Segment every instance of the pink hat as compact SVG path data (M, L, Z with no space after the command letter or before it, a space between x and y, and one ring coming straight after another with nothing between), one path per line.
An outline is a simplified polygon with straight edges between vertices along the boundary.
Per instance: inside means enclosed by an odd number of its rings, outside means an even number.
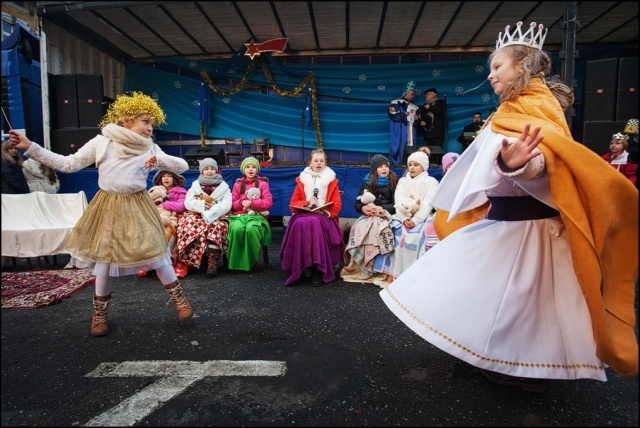
M442 161L443 174L446 173L450 166L458 159L460 155L458 153L452 152L448 152L443 156Z

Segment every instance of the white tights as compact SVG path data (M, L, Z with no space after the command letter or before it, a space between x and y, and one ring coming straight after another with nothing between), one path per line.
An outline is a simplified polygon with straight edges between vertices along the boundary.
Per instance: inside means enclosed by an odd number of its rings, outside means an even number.
M96 296L107 296L111 294L112 290L113 281L113 277L107 276L96 276L95 287L95 292ZM172 283L177 281L177 277L173 268L171 265L165 265L155 270L157 276L163 285Z

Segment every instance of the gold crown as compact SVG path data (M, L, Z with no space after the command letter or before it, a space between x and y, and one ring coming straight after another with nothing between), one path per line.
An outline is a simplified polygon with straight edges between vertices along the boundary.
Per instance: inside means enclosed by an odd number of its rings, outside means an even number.
M529 29L524 34L522 31L522 27L523 23L520 20L517 24L515 29L510 34L509 31L510 27L508 24L505 28L504 37L502 32L499 33L499 36L496 42L496 51L506 46L515 45L526 45L541 50L543 46L548 30L541 24L536 27L536 23L532 22Z

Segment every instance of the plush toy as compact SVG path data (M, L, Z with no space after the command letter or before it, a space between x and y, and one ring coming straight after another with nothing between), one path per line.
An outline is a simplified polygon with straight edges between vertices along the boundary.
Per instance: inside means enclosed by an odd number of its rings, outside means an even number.
M154 202L162 220L163 225L165 228L167 239L170 239L177 226L177 217L175 211L166 210L161 203L168 200L167 191L165 187L161 185L157 185L150 188L148 192L151 198Z
M204 193L200 194L195 194L194 197L195 199L200 200L205 200L203 201L208 202L212 203L213 201L213 197Z
M415 200L413 195L411 195L398 202L394 206L396 209L396 214L401 218L403 222L411 217L419 210L420 200Z
M365 206L377 207L374 203L376 196L367 190L365 190L362 195L358 196L356 200L360 200ZM391 216L386 209L382 209L377 212L377 216L390 220Z
M252 201L259 200L261 197L261 192L259 188L255 187L251 187L246 193L247 198ZM252 215L260 214L261 215L265 217L269 216L269 211L263 211L257 212L250 208L247 210L247 214Z
M372 193L367 190L365 190L362 195L358 196L356 200L360 200L361 203L365 205L374 207L375 206L374 202L376 197Z

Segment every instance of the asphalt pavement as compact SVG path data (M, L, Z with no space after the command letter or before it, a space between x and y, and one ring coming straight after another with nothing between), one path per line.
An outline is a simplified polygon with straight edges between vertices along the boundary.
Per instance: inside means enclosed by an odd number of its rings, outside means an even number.
M64 427L69 426L418 426L638 426L638 376L623 378L607 368L608 381L547 381L547 392L535 393L490 383L473 367L437 349L411 331L386 308L375 285L346 283L340 280L317 288L308 283L286 288L278 256L283 228L273 227L274 241L269 250L269 269L264 270L262 256L252 272L223 271L215 278L206 277L204 270L191 272L181 283L195 311L194 320L184 326L177 322L176 312L156 276L118 278L115 282L109 317L110 334L96 339L90 335L93 287L87 287L58 304L31 310L1 310L2 362L1 427L20 426ZM47 269L62 269L69 257L60 254L57 265L42 265ZM27 270L26 262L4 270Z

